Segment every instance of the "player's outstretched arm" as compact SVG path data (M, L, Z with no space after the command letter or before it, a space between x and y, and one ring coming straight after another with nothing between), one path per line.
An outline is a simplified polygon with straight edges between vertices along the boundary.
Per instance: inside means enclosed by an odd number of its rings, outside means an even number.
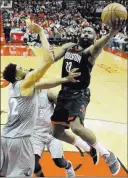
M49 43L43 30L43 27L41 31L40 29L42 28L37 24L34 24L36 23L29 21L31 20L28 20L26 21L30 29L36 33L37 33L39 34L43 49L44 48L48 48L49 50L50 46ZM56 51L54 52L53 50L54 56L54 60L55 62L61 59L64 55L67 49L72 47L76 45L75 43L67 43L65 44Z
M90 51L91 55L95 58L96 57L100 54L103 47L111 40L113 36L117 34L121 27L124 25L125 21L123 20L121 20L117 19L116 22L116 24L112 26L112 27L109 33L100 39L95 42L95 44L90 47Z
M41 56L39 56L42 61L41 62L39 66L31 72L27 74L27 75L21 84L21 88L23 89L28 88L32 86L34 84L45 74L48 69L52 64L54 61L52 52L49 49L49 48L48 44L44 44L46 45L42 45L43 52ZM32 30L40 35L42 39L42 41L46 42L45 35L43 33L43 29L38 25L34 23L33 23L29 25L29 28L32 29Z
M79 69L75 68L69 73L69 75L68 76L63 78L50 80L48 81L39 82L35 83L35 88L38 89L47 89L55 87L64 83L71 82L75 83L78 82L80 82L74 78L77 77L81 75L81 73L79 72L75 72Z
M77 44L73 43L69 42L71 43L67 43L65 44L56 51L54 53L54 60L55 62L61 59L65 54L67 50L67 49L71 48Z

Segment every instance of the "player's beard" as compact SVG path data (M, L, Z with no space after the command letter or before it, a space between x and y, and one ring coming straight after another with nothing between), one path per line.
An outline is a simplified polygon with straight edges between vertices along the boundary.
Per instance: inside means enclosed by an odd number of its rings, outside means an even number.
M79 40L79 44L82 48L86 49L87 48L93 44L94 44L94 40L92 39L84 38L80 38Z

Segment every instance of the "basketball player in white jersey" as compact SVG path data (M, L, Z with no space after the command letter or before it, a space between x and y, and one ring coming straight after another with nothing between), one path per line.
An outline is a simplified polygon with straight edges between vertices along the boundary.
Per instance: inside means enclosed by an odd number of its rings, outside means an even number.
M38 90L38 116L34 130L33 139L33 143L35 158L35 168L34 173L35 173L37 177L44 177L44 175L42 171L41 172L41 167L39 163L39 159L40 159L43 152L46 145L48 150L49 151L54 162L59 168L65 168L66 173L67 177L75 177L75 173L72 166L71 162L67 161L63 156L63 153L62 142L58 140L53 137L51 132L52 130L51 121L50 119L53 113L54 109L54 103L56 102L57 96L50 90L45 89L41 90Z
M42 48L43 52L42 60L40 64L36 68L34 71L27 73L29 72L16 64L9 64L5 69L3 73L3 78L10 82L9 88L8 107L8 120L2 131L1 139L2 149L3 161L1 166L1 170L0 172L1 176L6 176L10 177L17 176L31 176L34 170L34 159L35 161L33 150L31 139L31 136L34 130L35 120L37 116L38 108L37 102L38 102L37 94L35 88L35 84L45 73L52 64L54 62L52 53L49 50L49 45L45 36L42 28L37 26L37 28L34 24L30 24L30 28L32 28L40 35L41 41L43 44Z
M49 151L54 162L56 166L57 166L60 168L65 168L65 170L67 177L73 177L75 176L75 172L74 171L71 163L64 158L63 153L62 142L52 136L52 132L51 117L54 111L54 103L55 105L57 101L57 97L56 93L51 90L43 89L42 88L46 87L42 85L40 88L41 90L38 90L38 118L37 118L34 130L33 137L33 143L35 158L35 168L34 173L35 173L37 177L44 177L44 175L41 169L41 167L39 163L39 161L43 153L45 146L47 146L48 151ZM90 148L88 151L87 149L89 146L82 140L77 138L77 142L81 143L83 150L86 151L90 152L91 150L91 155L95 164L97 160L96 150ZM58 85L53 80L52 85L49 85L51 87L49 88L54 87ZM47 87L48 88L48 84ZM67 166L68 164L68 168Z
M3 78L10 82L9 88L8 109L8 120L2 131L1 143L1 158L2 156L0 171L1 176L15 177L22 176L31 176L34 171L35 160L32 143L32 136L38 112L38 100L37 93L35 88L44 85L48 86L48 82L37 82L45 73L52 64L54 62L52 53L49 50L49 44L44 34L43 29L39 26L35 24L29 24L29 26L32 30L40 35L41 42L42 44L43 56L40 56L42 60L40 65L34 70L30 72L15 64L9 64L5 69L3 73ZM81 75L77 73L72 74L71 78L75 77ZM63 78L61 81L66 82L67 78ZM60 80L56 81L60 83Z

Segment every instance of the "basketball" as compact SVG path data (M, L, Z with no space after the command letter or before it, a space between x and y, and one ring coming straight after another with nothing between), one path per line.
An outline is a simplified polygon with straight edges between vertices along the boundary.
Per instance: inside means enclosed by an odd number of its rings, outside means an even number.
M117 17L119 19L123 18L122 19L126 20L127 18L127 12L126 8L122 5L118 3L112 3L108 5L103 9L101 16L102 22L107 25L110 26L114 25L116 21Z

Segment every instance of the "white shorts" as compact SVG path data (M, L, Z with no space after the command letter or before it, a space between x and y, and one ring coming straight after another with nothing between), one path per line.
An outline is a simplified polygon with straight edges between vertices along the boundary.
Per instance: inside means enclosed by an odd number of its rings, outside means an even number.
M33 137L33 142L34 154L36 154L40 156L40 158L45 148L46 145L49 152L50 152L51 156L53 159L56 158L62 158L63 154L63 149L62 142L60 140L56 139L53 137L54 138L50 140L52 141L47 142L43 141L41 136L36 136L38 135L34 136Z
M1 137L1 142L2 150L1 148L2 160L0 174L2 176L12 177L25 176L30 176L32 175L34 171L35 161L34 153L32 144L31 137L24 137L12 139L13 138L7 138Z

